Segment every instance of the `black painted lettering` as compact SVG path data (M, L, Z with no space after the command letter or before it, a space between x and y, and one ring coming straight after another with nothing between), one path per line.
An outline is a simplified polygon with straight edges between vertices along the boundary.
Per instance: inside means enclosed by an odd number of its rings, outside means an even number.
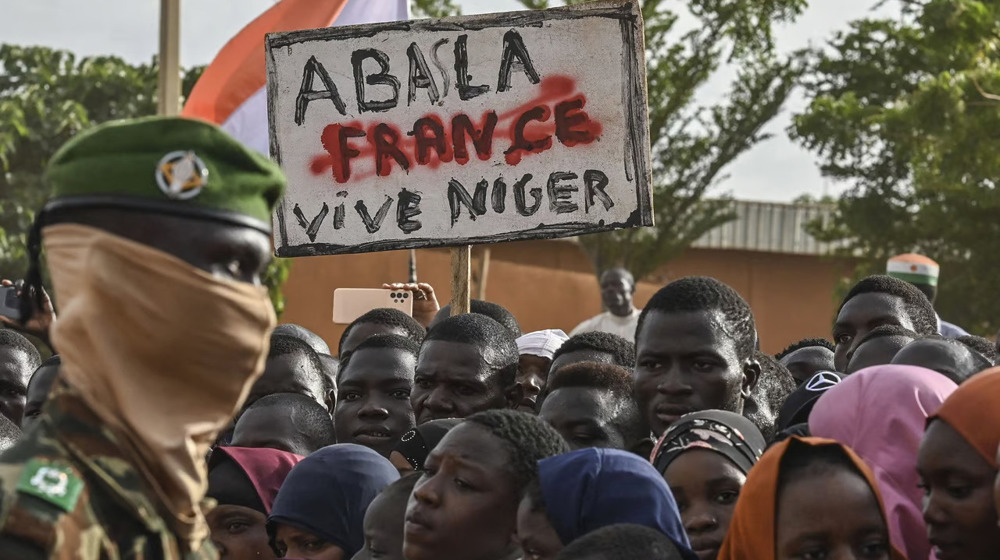
M455 57L456 85L460 99L465 100L472 99L489 91L490 87L487 85L478 85L474 86L470 85L472 77L468 72L468 61L467 42L468 36L463 34L457 38L454 49Z
M432 149L436 152L438 160L445 161L448 156L446 138L443 126L436 117L425 117L415 121L412 131L407 134L414 137L416 146L415 155L417 163L424 165L430 163L430 153Z
M360 49L351 54L357 100L359 112L384 112L397 106L399 97L400 82L397 78L389 73L389 59L387 54L377 49ZM392 91L391 95L383 100L368 100L366 96L366 84L370 86L388 86ZM365 75L362 62L366 59L372 59L378 64L380 69L377 73Z
M523 40L519 33L513 29L504 34L503 45L503 51L499 73L497 92L502 92L510 90L511 69L516 69L524 72L532 84L539 84L540 76L535 69Z
M578 204L573 201L573 194L579 191L578 185L564 183L579 178L575 173L567 172L554 172L550 174L547 184L547 192L550 210L560 214L576 212L579 208Z
M494 182L491 197L492 207L495 213L502 214L505 209L505 202L507 185L502 177L498 177Z
M416 99L416 89L426 89L430 100L432 104L437 104L440 99L439 90L425 58L420 48L414 42L407 48L407 54L409 61L408 106Z
M456 224L461 213L461 206L463 205L468 209L470 218L474 221L477 217L486 214L486 203L487 191L489 184L485 179L481 180L477 185L474 195L471 195L460 182L453 178L448 182L448 199L451 212L451 226Z
M380 123L374 128L372 137L374 141L376 156L376 172L378 176L386 176L390 174L391 168L388 158L392 158L404 171L408 171L410 163L407 157L399 147L398 145L400 137L396 130L386 123Z
M293 211L299 225L306 230L306 233L310 240L314 242L322 224L329 212L329 208L327 204L323 203L321 210L312 220L307 220L301 207L297 204L294 206Z
M332 101L335 107L341 115L346 115L346 106L339 93L338 89L323 65L317 60L315 56L311 56L304 66L302 83L296 101L295 122L298 126L303 124L308 106L310 102L321 99L328 99ZM314 78L319 77L324 89L314 91Z
M456 115L452 120L451 127L455 161L461 164L469 162L469 153L467 147L467 139L471 137L478 159L485 161L491 158L493 137L498 118L494 111L489 111L484 115L485 121L481 131L476 129L468 115L462 114Z
M386 196L386 199L378 210L374 218L371 217L364 201L360 200L355 204L355 209L363 221L368 233L373 234L379 230L394 201L391 197Z
M521 179L514 183L513 188L515 207L516 211L521 215L527 217L532 215L539 210L542 200L542 193L540 188L534 187L529 191L534 201L530 208L526 207L525 192L525 185L534 177L530 174L525 174Z
M334 212L334 226L335 230L343 229L345 217L346 212L344 203L342 202L335 207ZM349 192L345 191L339 191L335 195L340 198L345 198Z
M606 193L605 189L610 181L604 172L597 170L585 170L584 175L585 194L584 198L585 210L588 214L590 209L596 205L595 199L599 199L605 210L611 209L615 204L611 197Z
M412 218L422 213L419 207L421 199L421 195L419 191L411 192L404 188L399 193L397 207L397 224L400 230L407 234L409 234L420 229L423 225L420 221Z

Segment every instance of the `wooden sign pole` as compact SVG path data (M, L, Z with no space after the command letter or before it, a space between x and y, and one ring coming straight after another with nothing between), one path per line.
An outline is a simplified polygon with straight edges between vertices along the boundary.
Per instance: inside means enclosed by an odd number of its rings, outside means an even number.
M452 273L451 286L452 295L451 304L451 315L453 316L470 312L470 287L471 265L470 261L471 245L451 248L451 269Z

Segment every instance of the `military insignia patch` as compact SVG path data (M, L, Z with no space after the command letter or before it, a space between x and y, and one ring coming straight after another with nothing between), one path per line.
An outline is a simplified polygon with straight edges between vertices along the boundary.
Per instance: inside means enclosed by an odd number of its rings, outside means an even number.
M207 184L208 170L203 161L192 151L177 151L166 154L159 162L155 173L157 185L168 197L178 200L188 200L198 195Z
M27 463L17 485L17 491L32 495L57 506L67 512L72 512L84 488L83 482L70 467L33 459Z

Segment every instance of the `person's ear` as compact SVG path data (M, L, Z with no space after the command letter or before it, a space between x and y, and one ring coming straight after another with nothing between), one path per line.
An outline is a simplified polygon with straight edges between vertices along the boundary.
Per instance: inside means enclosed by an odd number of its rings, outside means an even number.
M507 403L507 407L511 409L516 409L524 398L524 390L523 386L520 382L516 382L505 391L505 398Z
M755 358L750 358L743 364L743 382L741 388L741 393L744 399L749 398L753 390L759 381L762 369L759 362Z
M337 398L336 389L331 389L326 393L324 401L331 416L333 416Z

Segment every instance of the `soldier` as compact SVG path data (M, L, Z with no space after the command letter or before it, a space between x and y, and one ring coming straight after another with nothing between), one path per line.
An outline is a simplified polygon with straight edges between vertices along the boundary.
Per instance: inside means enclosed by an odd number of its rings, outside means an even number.
M275 315L260 278L269 260L269 218L285 184L279 168L206 122L175 118L150 118L103 125L75 137L52 158L46 174L55 194L40 213L29 242L32 261L27 281L25 315L42 306L38 257L44 247L61 316L51 327L51 339L63 358L60 374L36 426L15 447L0 455L0 557L22 560L217 559L205 519L206 455L218 432L239 408L263 368Z

